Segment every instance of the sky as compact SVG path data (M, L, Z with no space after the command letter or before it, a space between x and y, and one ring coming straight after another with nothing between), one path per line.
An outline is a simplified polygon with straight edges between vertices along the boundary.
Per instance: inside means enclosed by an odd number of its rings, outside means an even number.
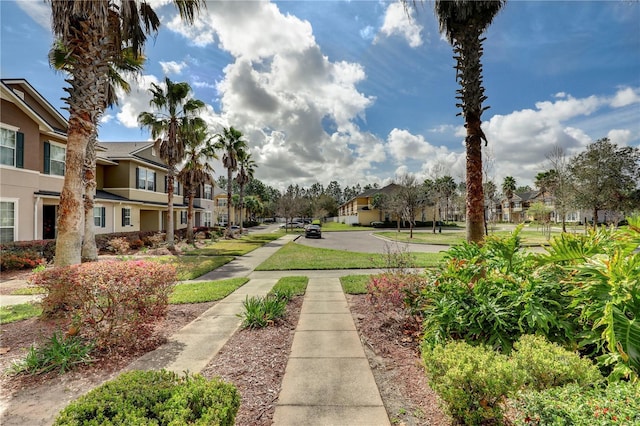
M138 113L149 110L150 83L161 84L167 76L174 82L189 82L194 96L208 106L202 114L214 134L231 125L243 133L257 166L255 177L280 190L291 184L308 187L317 182L327 186L333 179L344 186L390 183L407 172L423 179L446 175L463 182L465 158L463 121L456 106L456 84L452 47L439 33L432 2L426 0L407 14L397 1L210 1L193 26L181 22L170 0L150 0L163 23L157 35L149 38L145 52L147 59L143 73L130 79L133 89L129 95L121 93L119 106L106 110L99 127L99 141L149 141L149 132L137 126ZM487 111L481 117L488 144L483 150L486 177L500 187L505 176L515 177L517 185L533 185L535 174L551 167L547 157L559 145L569 157L583 151L587 145L605 136L620 146L640 146L640 2L627 0L597 1L527 1L509 0L488 29L482 59ZM49 5L41 0L0 1L0 73L2 78L24 78L64 115L64 75L49 67L46 56L52 43ZM227 175L218 162L215 175Z

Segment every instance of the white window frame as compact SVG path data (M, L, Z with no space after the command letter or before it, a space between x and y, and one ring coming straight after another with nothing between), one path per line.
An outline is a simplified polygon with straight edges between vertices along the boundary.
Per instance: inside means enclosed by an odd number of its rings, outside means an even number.
M104 206L95 205L93 211L94 222L94 226L97 228L106 228L106 208L104 208ZM103 211L104 213L104 218L103 215ZM102 225L104 222L104 226Z
M212 212L210 211L205 211L203 215L203 226L207 227L211 227L212 225Z
M66 171L66 146L52 141L48 141L50 145L49 168L49 174L55 176L64 176ZM53 155L54 149L62 149L63 153L63 160L55 160ZM54 171L53 162L62 164L62 174Z
M220 198L216 201L218 201L218 207L226 207L227 205L227 199L225 198Z
M212 199L213 191L213 186L208 184L204 184L203 193L203 198L208 199Z
M138 182L136 182L136 188L143 190L154 191L155 183L155 171L151 169L144 167L138 167ZM142 181L143 185L139 185Z
M12 167L16 166L17 139L17 135L19 128L1 123L0 128L3 131L13 132L13 147L4 145L4 138L0 135L0 149L9 149L13 150L12 164L8 164L0 163L0 165Z
M4 224L1 215L0 218L0 229L13 229L12 238L11 242L15 241L16 241L17 237L18 223L19 214L18 210L19 206L19 200L12 198L1 198L0 203L8 203L13 204L13 216L12 220L13 224L9 225ZM5 242L9 242L11 241L2 241Z
M122 207L122 212L123 210L122 217L122 226L124 227L129 226L133 226L132 219L132 208L130 207Z
M180 211L180 224L188 224L188 212L186 211Z

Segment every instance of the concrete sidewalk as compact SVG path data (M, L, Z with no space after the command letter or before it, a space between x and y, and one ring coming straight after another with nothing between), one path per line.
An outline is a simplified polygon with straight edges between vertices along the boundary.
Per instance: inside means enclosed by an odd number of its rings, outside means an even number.
M302 307L273 420L274 426L303 425L390 425L388 417L352 317L338 278L311 278L309 282Z

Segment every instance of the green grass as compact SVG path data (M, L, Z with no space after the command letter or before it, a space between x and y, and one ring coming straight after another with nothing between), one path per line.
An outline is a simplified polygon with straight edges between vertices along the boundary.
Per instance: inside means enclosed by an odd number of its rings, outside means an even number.
M309 279L305 276L291 276L289 277L283 277L279 279L272 289L271 293L281 293L283 292L295 296L303 295L305 293L306 289Z
M184 254L190 256L241 256L261 247L271 241L278 239L282 235L278 233L273 234L250 234L237 239L225 240L222 239L211 244L204 248L196 249L190 251Z
M147 260L163 263L168 263L175 266L177 274L177 280L182 281L189 280L197 278L235 259L233 256L160 256L158 257L151 257Z
M10 295L34 295L45 294L46 292L45 288L39 287L23 287L25 288L20 288L12 291Z
M30 303L21 304L1 307L0 308L0 324L6 324L38 316L42 313L42 308L38 305Z
M335 222L328 222L322 224L322 230L325 231L370 231L375 229L373 227L365 226L353 226L346 224Z
M348 294L367 294L367 285L370 279L370 275L350 275L339 278L344 292Z
M375 235L394 241L422 244L434 244L453 245L463 243L466 239L466 234L464 229L452 231L448 230L442 233L434 233L430 230L426 231L422 229L419 231L414 230L413 238L409 238L409 230L401 230L401 232L393 231L385 231L375 232ZM546 236L541 230L531 229L524 229L519 233L523 245L541 245L549 243ZM502 237L510 235L511 231L490 231L489 235ZM555 236L560 235L560 232L552 229L551 236Z
M384 267L386 258L384 254L361 253L305 246L291 241L255 269L259 271L278 270L318 270L341 269L363 269ZM431 267L437 265L442 258L442 253L411 253L416 267Z
M222 299L250 280L247 278L235 278L232 279L193 283L185 283L176 285L172 293L169 298L169 304L175 304L198 303L221 300Z

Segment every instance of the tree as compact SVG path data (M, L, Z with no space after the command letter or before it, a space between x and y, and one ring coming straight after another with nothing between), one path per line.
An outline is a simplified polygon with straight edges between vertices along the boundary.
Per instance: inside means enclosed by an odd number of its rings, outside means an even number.
M509 222L513 222L512 213L512 199L515 192L516 186L516 181L512 176L508 176L504 178L502 186L502 191L503 195L507 198L508 202L509 218Z
M598 210L609 210L615 213L623 209L635 190L637 190L640 179L640 147L619 147L607 138L603 138L587 146L586 151L579 154L573 158L569 167L574 188L576 205L581 208L592 209L594 228L598 221Z
M174 249L174 238L173 207L174 187L177 165L184 160L185 156L186 143L185 136L191 134L191 128L205 126L204 121L196 115L204 108L204 102L190 97L192 88L185 82L175 83L165 76L165 88L152 82L150 90L152 97L150 101L153 111L140 113L138 117L138 123L143 127L150 129L152 138L156 140L154 148L167 166L167 187L168 199L166 241L169 249Z
M452 176L445 175L436 179L435 184L440 199L445 201L445 210L444 219L447 220L449 212L450 201L456 191L457 186ZM442 216L439 218L442 219Z
M291 191L283 195L278 199L277 204L276 211L279 216L285 218L285 233L287 230L287 224L292 222L293 218L299 214L300 210L300 199Z
M556 146L547 155L547 159L550 163L551 169L543 174L540 185L549 190L554 200L554 205L556 212L556 217L560 215L562 226L562 231L566 233L566 217L573 203L574 197L569 167L569 162L563 150L560 146Z
M398 180L399 189L396 194L396 198L398 205L397 207L402 219L409 222L410 230L410 238L413 238L413 230L416 221L415 218L424 201L423 192L414 175L406 174L401 176Z
M83 165L82 175L84 187L84 232L81 251L81 260L86 261L95 261L98 257L98 251L95 238L94 210L96 189L96 156L97 134L97 122L95 122L93 132L87 144L85 159ZM120 55L114 56L109 66L109 77L107 81L105 108L117 104L116 88L122 89L126 93L130 93L130 85L123 77L121 73L128 73L135 74L142 70L144 62L144 56L135 56L131 48L124 47ZM49 63L53 68L70 74L74 66L73 57L65 50L65 46L57 39L49 53ZM95 119L100 118L96 114Z
M209 161L209 160L218 158L212 145L209 136L206 125L187 126L184 130L183 128L184 133L182 137L186 144L186 161L177 175L177 180L184 185L186 195L188 199L187 222L188 223L186 236L189 243L194 243L194 238L193 229L194 225L193 216L193 203L196 193L197 188L206 184L215 185L214 174L214 170Z
M247 144L243 137L242 133L232 127L224 128L222 132L214 136L217 140L215 144L215 148L224 152L222 160L223 165L227 170L227 223L226 236L229 237L233 236L231 229L231 202L232 192L233 172L237 170L238 164L238 153L247 147Z
M110 65L125 47L130 47L135 58L142 55L147 35L157 32L161 22L147 2L134 0L123 3L112 0L92 1L52 1L51 5L53 34L64 52L68 52L68 63L73 64L69 69L70 77L66 80L70 86L63 89L69 94L65 100L69 113L65 164L66 170L58 208L55 265L62 266L80 263L84 229L83 180L83 169L88 145L92 135L96 134L96 126L108 103L107 91ZM193 22L196 13L205 4L203 0L174 0L180 15L189 22Z
M372 208L379 210L379 221L383 222L383 215L385 211L388 207L389 201L389 197L385 194L381 192L374 194L372 201Z
M467 191L466 202L467 242L481 242L484 237L484 199L482 183L483 179L481 142L486 139L481 127L481 115L488 107L481 106L486 99L482 83L482 66L480 61L483 51L482 44L485 39L481 37L505 3L505 0L487 1L465 0L435 0L435 11L439 24L440 31L453 46L456 62L456 78L462 87L457 90L459 102L456 106L462 109L467 135L465 139L466 149L466 187Z
M251 154L243 149L238 152L238 162L240 169L236 177L236 181L238 184L240 189L239 193L240 199L240 234L243 234L243 220L242 216L244 207L244 190L246 185L253 177L256 166L255 161L251 158Z

